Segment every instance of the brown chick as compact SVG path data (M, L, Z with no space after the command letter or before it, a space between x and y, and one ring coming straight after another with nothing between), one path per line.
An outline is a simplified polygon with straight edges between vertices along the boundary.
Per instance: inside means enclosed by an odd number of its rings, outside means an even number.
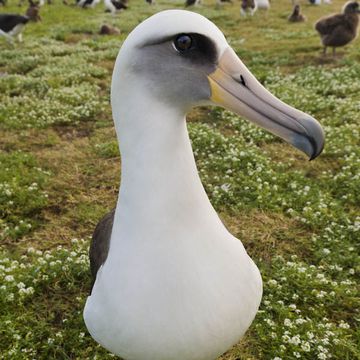
M315 28L320 35L322 43L324 47L323 54L326 54L326 50L328 46L333 48L333 54L334 56L336 47L344 46L356 38L360 11L358 1L349 1L344 5L342 14L336 14L321 18L315 23Z
M101 35L115 35L120 34L120 30L118 28L110 26L105 24L106 25L102 25L100 30L99 33Z
M40 7L39 2L34 2L33 0L29 0L29 6L27 10L26 11L25 16L29 17L30 20L36 22L41 21L41 17L39 13L40 11Z
M306 20L306 18L305 16L301 14L300 9L300 5L298 4L297 3L294 7L292 14L288 17L288 21L291 22L302 22Z

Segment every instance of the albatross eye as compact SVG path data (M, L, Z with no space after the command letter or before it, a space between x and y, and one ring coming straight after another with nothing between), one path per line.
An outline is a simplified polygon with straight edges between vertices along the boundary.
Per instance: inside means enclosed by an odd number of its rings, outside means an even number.
M186 34L181 34L175 38L174 43L175 48L180 52L183 52L188 50L192 47L193 41L192 37Z

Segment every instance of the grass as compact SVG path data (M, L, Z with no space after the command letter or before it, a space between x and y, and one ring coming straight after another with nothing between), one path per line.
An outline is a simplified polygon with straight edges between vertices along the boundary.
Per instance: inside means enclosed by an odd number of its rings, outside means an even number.
M322 124L326 133L326 146L322 156L308 163L303 155L267 133L225 110L206 108L196 109L189 114L189 131L202 180L212 203L231 232L241 240L261 270L264 281L264 295L261 307L253 325L239 344L222 356L222 360L360 359L359 344L359 300L360 168L359 132L360 114L359 90L360 54L358 40L338 51L338 57L321 57L318 37L312 28L316 18L341 9L341 2L316 7L304 4L303 11L309 20L305 23L288 24L286 18L292 8L287 0L274 1L269 13L257 12L253 18L240 18L238 3L217 9L210 0L194 10L213 20L225 33L230 43L254 74L274 93L284 101L315 116ZM0 359L109 359L114 357L96 344L87 332L82 319L82 309L90 288L89 264L87 258L89 239L98 220L115 205L120 175L120 160L109 103L109 92L112 67L119 48L131 29L153 12L172 7L183 8L182 2L170 3L161 0L153 8L138 0L132 0L129 10L114 17L104 13L101 5L93 10L84 10L59 3L41 8L43 22L28 25L24 32L25 43L10 46L0 38L0 242L0 318L1 324ZM97 33L103 23L115 25L123 31L119 37L102 37ZM6 12L24 12L10 0Z

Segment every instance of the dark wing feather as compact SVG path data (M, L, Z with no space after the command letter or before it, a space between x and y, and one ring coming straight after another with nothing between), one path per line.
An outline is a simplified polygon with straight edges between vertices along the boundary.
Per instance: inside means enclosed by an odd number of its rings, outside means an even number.
M90 247L89 253L90 263L90 267L92 278L91 292L96 279L96 277L98 270L105 262L107 258L110 244L110 241L113 225L115 210L114 208L113 210L104 216L97 225L94 231L91 242Z
M315 28L321 35L325 35L330 34L339 26L345 25L344 24L344 20L345 22L344 15L342 14L336 14L338 15L333 15L328 17L322 18L316 22L315 27Z
M126 9L127 9L127 5L121 1L117 0L111 0L111 3L114 5L117 10Z
M195 4L196 0L186 0L185 4L186 8L187 6L191 6Z
M88 5L91 5L93 2L93 0L87 0L83 3L82 7L84 8Z
M21 24L25 24L29 21L29 17L13 14L0 14L0 29L6 33L11 31L16 25Z

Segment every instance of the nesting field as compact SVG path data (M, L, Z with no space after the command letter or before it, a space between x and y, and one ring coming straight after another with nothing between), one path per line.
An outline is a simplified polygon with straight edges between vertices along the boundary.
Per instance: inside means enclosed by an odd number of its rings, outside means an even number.
M344 3L338 0L329 5L315 6L301 3L308 22L291 24L286 21L293 5L287 0L272 0L270 12L257 11L253 17L240 17L239 2L217 8L214 1L206 0L202 6L190 9L204 15L220 27L239 56L260 81L280 99L318 119L327 134L324 153L312 162L288 145L245 120L219 108L196 108L188 116L188 127L200 175L211 202L230 231L240 239L260 269L264 280L263 300L255 321L242 341L220 359L225 360L360 359L359 240L360 236L360 40L338 50L337 57L322 57L319 38L313 28L314 22L321 16L339 11ZM16 360L81 359L109 359L114 357L95 343L87 332L82 317L82 311L91 284L88 257L89 239L98 220L115 205L120 181L120 158L112 119L109 95L112 68L120 46L133 27L153 13L167 8L183 8L183 1L162 0L152 7L141 0L130 0L129 9L114 17L104 12L103 4L88 10L55 2L41 8L42 22L28 24L24 32L24 43L12 46L0 37L0 355L0 359ZM97 32L104 23L119 27L121 35L101 37ZM26 5L19 8L14 0L9 0L8 6L0 11L23 13Z

